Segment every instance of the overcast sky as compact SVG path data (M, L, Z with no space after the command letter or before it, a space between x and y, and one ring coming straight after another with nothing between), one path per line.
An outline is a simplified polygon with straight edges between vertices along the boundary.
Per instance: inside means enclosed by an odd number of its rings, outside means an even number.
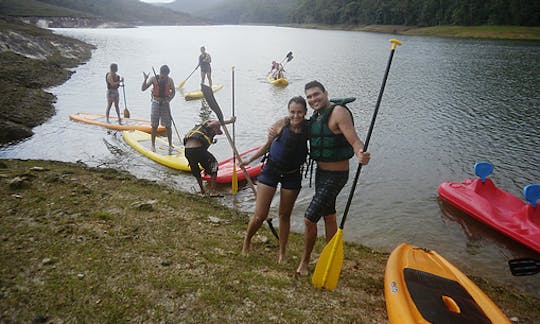
M140 1L148 3L167 3L175 1L173 0L140 0Z

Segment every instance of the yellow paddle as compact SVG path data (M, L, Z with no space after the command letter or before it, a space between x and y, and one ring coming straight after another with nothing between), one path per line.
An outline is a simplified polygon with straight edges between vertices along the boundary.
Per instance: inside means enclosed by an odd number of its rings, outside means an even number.
M127 107L125 92L125 81L123 81L121 87L122 85L124 101L124 105L125 107L123 112L124 118L130 118L130 113Z
M189 75L185 80L178 85L178 89L182 89L185 84L195 71L198 69L199 65L196 66L196 67Z
M344 253L343 252L343 231L344 225L352 200L352 199L361 170L362 164L359 163L351 189L341 223L336 233L323 250L318 261L312 277L312 283L315 287L329 290L333 290L336 288L342 266ZM381 101L393 56L397 45L401 45L401 41L394 39L390 39L392 46L389 59L387 65L382 84L378 97L374 113L373 114L363 149L363 153L367 150Z
M232 186L231 190L233 195L236 195L238 191L238 178L236 168L236 159L234 156L234 152L233 155L233 169L231 186ZM235 104L234 83L234 66L232 66L232 115L234 118L235 114ZM235 145L235 124L234 122L232 126L233 140L233 145Z

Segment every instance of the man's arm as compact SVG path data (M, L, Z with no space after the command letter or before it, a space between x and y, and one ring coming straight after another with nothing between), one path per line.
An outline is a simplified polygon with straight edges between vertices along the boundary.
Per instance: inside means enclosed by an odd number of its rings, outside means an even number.
M349 113L348 109L342 106L336 106L332 114L336 121L337 128L345 137L349 143L353 148L355 154L360 161L364 165L368 163L370 158L370 152L363 152L364 144L360 139L354 127L351 114Z
M169 96L169 101L170 101L175 97L176 91L174 86L174 82L171 77L170 79L169 77L169 80L171 92Z

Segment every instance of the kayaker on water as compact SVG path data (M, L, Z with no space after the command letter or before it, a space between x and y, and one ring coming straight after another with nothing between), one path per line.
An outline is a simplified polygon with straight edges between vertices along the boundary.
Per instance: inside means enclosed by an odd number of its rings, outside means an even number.
M214 195L215 178L216 178L218 170L218 163L216 159L208 150L209 146L215 142L214 136L224 134L221 130L219 121L215 120L206 120L203 124L197 125L187 133L183 141L185 148L185 155L189 163L192 175L195 177L199 186L201 194L205 194L206 192L202 183L201 172L199 165L202 166L206 173L211 176L210 187L210 195ZM236 122L236 117L234 116L223 123L225 124L230 124Z
M107 102L108 102L106 110L106 120L109 124L109 120L110 110L113 103L114 103L116 112L118 117L118 123L121 124L122 120L120 115L119 102L119 93L118 89L123 81L123 78L117 74L118 66L115 62L110 65L110 71L106 75L105 80L106 78L107 90Z
M151 97L151 133L152 151L155 152L155 138L157 134L157 129L160 123L165 126L169 145L169 154L173 153L172 138L172 133L171 126L172 122L170 108L170 101L175 97L175 89L173 80L169 77L170 69L166 64L160 67L160 74L149 78L149 75L143 72L144 79L141 88L142 91L144 91L153 85Z
M333 104L329 101L328 93L322 84L317 81L311 81L305 85L305 93L308 104L314 109L314 113L310 120L310 157L317 162L317 166L315 182L315 193L304 215L305 230L304 235L304 250L302 258L296 272L300 275L307 275L309 271L309 261L317 236L317 224L321 217L324 218L326 239L328 243L337 231L336 212L336 197L345 185L348 179L349 171L349 159L355 155L363 165L369 164L370 152L362 152L364 144L359 138L354 127L352 113L344 106Z
M211 68L211 57L209 53L208 53L203 45L200 49L201 53L199 56L199 64L201 71L201 84L205 84L205 79L207 76L208 80L208 84L210 88L212 87Z
M271 128L276 132L270 132L266 143L253 156L242 162L247 165L269 152L267 160L258 179L255 213L249 222L243 245L242 254L246 257L249 253L252 238L268 216L270 206L278 184L281 183L279 212L279 252L278 263L282 263L285 258L285 252L290 230L290 218L296 199L301 188L301 166L306 160L307 152L308 124L304 118L307 112L306 100L299 96L291 98L288 104L288 116L275 122Z
M278 79L283 77L282 70L282 66L281 64L276 62L277 61L272 61L272 65L271 70L269 73L270 76L274 79Z

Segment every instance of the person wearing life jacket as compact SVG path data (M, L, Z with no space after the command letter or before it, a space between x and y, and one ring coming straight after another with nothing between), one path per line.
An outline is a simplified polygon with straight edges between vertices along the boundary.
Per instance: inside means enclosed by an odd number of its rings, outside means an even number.
M118 89L123 81L123 78L117 74L118 70L118 66L115 62L110 65L110 71L105 75L105 79L107 87L107 97L106 120L109 124L109 120L110 110L113 103L114 103L118 119L118 123L121 124L122 120L120 115L119 102L119 93Z
M206 173L211 175L210 188L210 195L214 194L215 179L218 171L218 164L216 159L208 150L209 146L215 142L214 136L223 134L218 120L207 120L201 124L197 125L188 132L184 137L185 155L189 163L192 175L197 179L201 194L205 194L206 192L202 183L201 172L199 165L202 166ZM230 124L236 122L236 117L234 116L223 123L225 124Z
M268 156L261 173L258 177L256 204L254 216L250 219L244 240L242 254L247 256L250 250L252 238L268 216L270 206L278 185L281 183L279 213L279 250L278 263L284 262L286 249L290 230L290 217L297 197L301 188L301 166L305 163L308 152L307 145L309 128L308 121L304 118L307 112L307 106L304 98L299 96L291 98L288 104L288 116L277 121L270 128L277 131L270 133L265 144L247 160L243 161L245 165L249 164L268 152Z
M172 119L170 109L170 101L175 97L175 89L173 80L169 77L170 69L166 64L160 67L160 74L149 78L149 75L143 72L144 79L141 88L143 92L151 86L153 86L151 94L151 133L152 151L155 151L155 138L157 134L157 129L160 123L165 126L169 145L169 154L172 154L173 150L172 141L172 129L171 131Z
M335 204L337 196L348 180L349 172L349 159L355 155L363 166L369 163L370 157L370 152L363 152L364 143L360 139L354 127L352 114L345 106L333 104L329 101L328 93L322 84L317 81L311 81L305 85L305 93L307 101L314 111L313 115L310 119L310 157L317 162L315 182L315 193L305 213L304 218L305 229L304 234L304 252L296 272L300 275L307 275L309 271L310 256L317 238L317 224L320 218L324 218L326 239L328 243L337 231L336 212Z
M204 84L205 78L206 76L208 79L208 84L211 89L212 87L212 82L211 73L212 71L210 63L211 63L211 57L210 55L206 50L204 46L200 46L202 47L200 49L201 53L199 56L199 65L201 69L201 84Z

